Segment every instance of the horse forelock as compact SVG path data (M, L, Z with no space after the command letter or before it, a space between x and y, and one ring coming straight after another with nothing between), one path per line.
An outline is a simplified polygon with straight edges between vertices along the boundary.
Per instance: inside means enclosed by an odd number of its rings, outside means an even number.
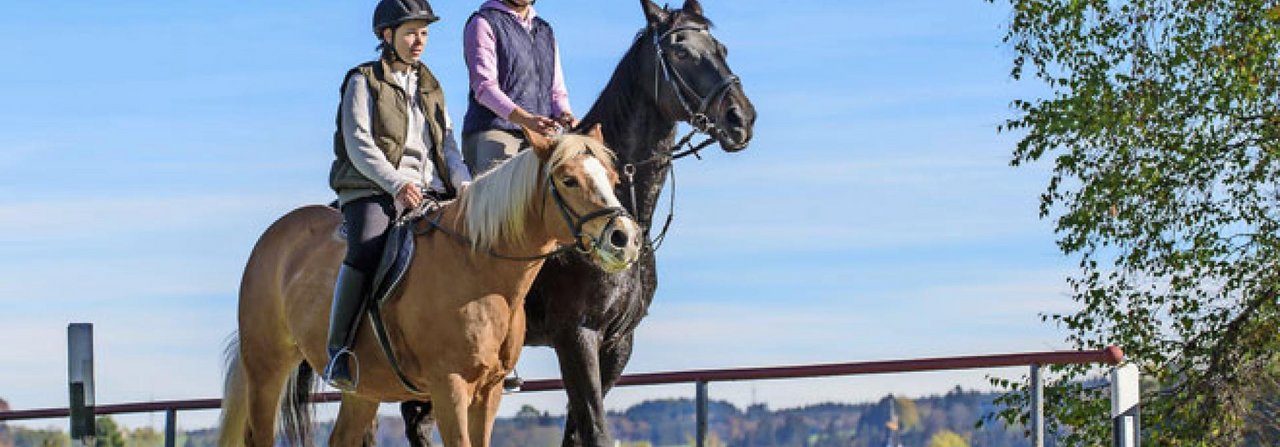
M714 23L708 18L700 14L682 9L671 10L671 16L668 22L670 28L674 28L683 25L699 25L709 29L714 28Z
M545 180L540 161L533 150L524 150L496 167L476 177L470 186L463 191L459 199L463 208L459 215L477 250L488 250L499 244L510 243L519 244L525 241L525 217L533 203L541 181ZM600 142L580 135L566 134L556 140L556 146L547 162L548 170L552 171L585 154L599 159L604 166L612 172L614 164L614 154Z
M569 161L583 155L589 155L600 160L608 169L612 170L615 162L615 154L602 143L585 136L574 134L564 134L556 141L557 145L548 162L549 169L553 171Z

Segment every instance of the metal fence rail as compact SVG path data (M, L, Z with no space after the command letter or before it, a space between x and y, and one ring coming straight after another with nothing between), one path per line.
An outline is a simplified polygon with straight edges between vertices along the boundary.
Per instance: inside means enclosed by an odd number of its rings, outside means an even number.
M1030 366L1033 389L1033 445L1043 445L1043 414L1041 366L1069 364L1100 364L1117 365L1125 359L1121 349L1111 346L1104 349L1092 351L1057 351L876 361L809 365L697 370L632 374L621 377L616 386L632 386L689 383L696 383L697 429L697 446L705 446L708 406L707 383L714 382L805 378L852 375L862 375L1025 366ZM195 399L145 402L95 406L92 412L99 415L158 412L166 412L166 445L173 445L177 411L218 409L221 403L221 399ZM51 408L28 410L0 411L0 421L39 419L69 417L70 408ZM558 379L524 381L519 392L537 392L563 389L563 382ZM312 402L331 402L340 400L341 394L336 392L313 394Z

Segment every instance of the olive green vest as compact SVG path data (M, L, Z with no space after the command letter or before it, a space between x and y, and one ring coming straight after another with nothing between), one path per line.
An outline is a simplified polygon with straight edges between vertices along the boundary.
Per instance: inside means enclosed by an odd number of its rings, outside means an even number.
M383 60L366 62L350 70L344 78L340 91L341 97L345 97L345 90L352 74L361 73L367 81L373 107L371 130L375 144L385 155L392 165L398 168L403 152L408 130L407 93L390 78L391 67ZM456 194L450 180L449 168L442 151L447 119L444 104L444 95L436 78L424 64L418 63L414 65L418 79L418 94L431 138L428 154L449 195ZM352 165L348 156L341 128L342 114L339 108L333 146L336 158L332 164L329 177L330 185L335 191L346 189L379 189L378 185L367 178Z

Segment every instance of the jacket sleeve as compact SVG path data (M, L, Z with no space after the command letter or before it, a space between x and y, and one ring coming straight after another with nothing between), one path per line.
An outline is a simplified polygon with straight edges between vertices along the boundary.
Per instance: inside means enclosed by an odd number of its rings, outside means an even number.
M472 180L468 167L464 163L463 157L458 147L451 120L447 118L447 110L446 112L446 121L445 134L442 140L443 148L442 152L449 169L451 177L448 181L459 191L463 188L463 184Z
M565 113L572 113L561 63L560 51L557 43L554 48L554 63L553 82L551 95L552 103L552 117L555 118L560 116Z
M492 29L484 17L476 16L465 25L463 43L465 63L468 69L469 84L478 102L503 119L507 119L518 106L502 91L498 82L498 61L496 51L496 39Z
M373 106L366 78L361 73L355 73L349 78L342 101L342 122L341 129L348 157L356 170L376 184L388 194L395 195L408 181L397 174L396 169L376 145L372 133Z

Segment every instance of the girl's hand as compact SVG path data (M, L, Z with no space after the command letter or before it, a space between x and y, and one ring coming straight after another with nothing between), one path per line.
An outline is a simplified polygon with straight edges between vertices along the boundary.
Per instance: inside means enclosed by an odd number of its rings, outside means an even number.
M423 196L421 191L417 185L410 183L402 187L396 195L396 201L407 209L415 209L423 203Z

